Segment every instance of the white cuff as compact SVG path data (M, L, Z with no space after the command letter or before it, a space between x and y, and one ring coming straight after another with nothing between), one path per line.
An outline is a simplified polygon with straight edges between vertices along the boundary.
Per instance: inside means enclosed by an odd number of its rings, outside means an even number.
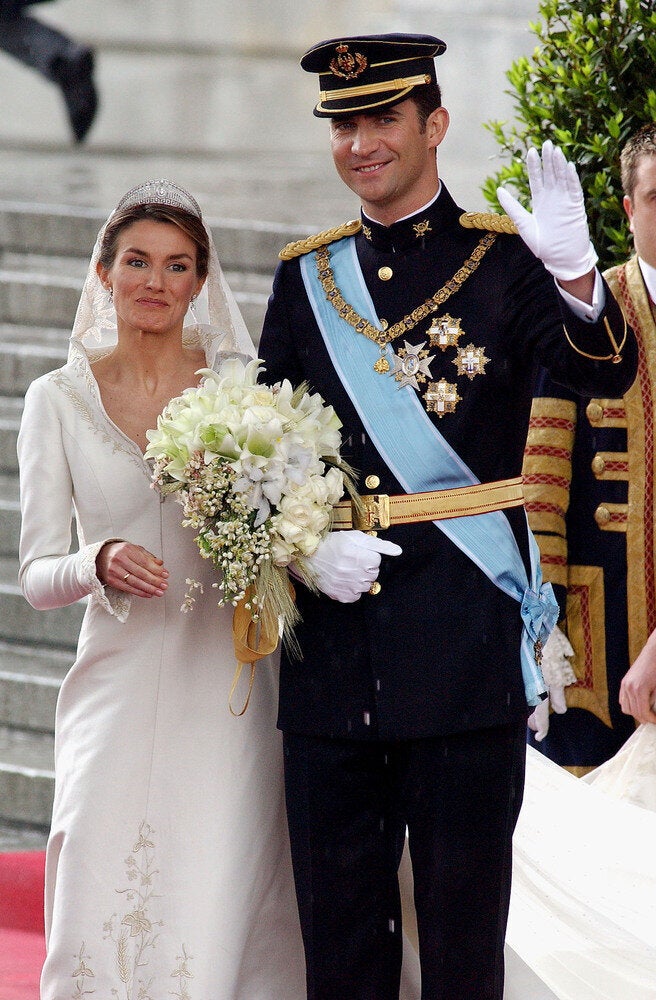
M591 304L584 302L576 298L562 288L560 284L556 281L556 286L560 294L574 314L580 319L592 323L597 321L605 305L606 299L605 290L599 269L595 267L595 281L593 293L593 300Z
M87 545L79 553L80 560L79 573L81 583L88 589L91 600L96 602L107 612L121 622L126 622L131 606L131 596L110 586L104 586L97 576L96 565L96 557L105 544L112 541L118 541L122 539L107 539Z

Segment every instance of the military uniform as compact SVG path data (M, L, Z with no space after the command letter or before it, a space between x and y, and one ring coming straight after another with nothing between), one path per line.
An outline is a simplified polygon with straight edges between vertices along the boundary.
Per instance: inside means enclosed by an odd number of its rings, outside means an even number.
M385 820L394 830L373 877L357 890L365 902L353 912L351 926L365 919L366 901L382 918L362 931L383 956L384 925L398 927L393 888L377 894L386 852L393 855L408 821L421 909L443 908L448 926L427 931L421 958L425 997L501 997L503 983L501 954L510 881L510 835L521 800L526 703L519 661L521 622L517 602L505 594L431 522L392 526L384 535L402 546L402 556L382 560L378 593L344 605L298 587L300 661L282 653L279 724L286 735L286 760L294 762L299 739L316 737L321 789L313 788L302 767L290 768L288 803L292 843L318 836L299 801L325 792L325 800L313 802L314 827L344 828L344 857L360 828L349 823L372 793L348 754L381 754L382 796L390 795ZM443 405L429 412L430 420L482 483L520 474L536 370L544 364L558 381L585 395L620 396L635 374L635 345L609 292L603 317L593 325L576 318L566 307L551 277L518 236L464 227L461 213L444 186L427 210L386 228L367 219L350 228L364 279L379 318L391 328L442 288L450 292L437 312L414 324L410 318L393 344L400 372L420 369L416 392L424 407L434 406L436 387L444 380ZM404 493L369 438L359 414L337 376L308 300L299 265L300 256L319 239L291 249L277 271L260 344L267 380L306 381L334 406L343 424L344 456L359 472L363 492ZM340 882L329 857L318 869L297 856L296 873L307 954L321 952L307 898L333 892L335 937L349 924L351 868ZM443 795L435 810L447 817L440 842L456 849L458 872L469 869L473 880L464 884L447 871L430 868L435 847L423 834L436 820L419 814L432 795ZM380 983L363 992L357 976L371 974L350 955L351 978L341 982L342 996L380 999L399 995L381 956ZM340 993L320 990L332 950L326 945L324 957L309 958L309 997L336 999ZM528 569L528 538L525 512L519 507L505 511ZM349 777L340 789L323 768L329 753L346 758ZM610 357L605 316L618 344L626 337L621 364L584 356ZM426 755L419 784L408 779L409 758ZM447 885L444 896L426 894L425 885ZM445 758L461 763L452 773L438 770ZM439 333L447 329L453 342L442 350ZM482 238L485 248L474 268L462 267L479 253ZM487 796L503 786L510 800Z
M564 691L568 708L564 715L552 714L547 737L536 746L550 758L581 775L613 756L634 730L634 721L620 711L619 698L620 681L656 626L656 601L654 480L656 476L653 427L656 410L656 365L653 348L656 341L656 322L636 257L604 274L638 338L640 361L637 380L625 395L595 393L592 399L578 399L543 374L533 406L524 465L528 516L541 549L543 576L552 582L563 611L562 626L574 648L573 666L578 680Z
M508 723L525 714L526 705L519 667L520 620L516 602L506 596L430 522L390 527L385 535L403 547L403 556L383 561L380 593L345 606L299 588L298 599L303 621L297 630L304 656L302 661L284 660L279 723L284 730L349 738L414 738ZM608 354L608 338L601 321L593 325L576 319L561 303L554 282L516 236L498 234L478 266L439 311L457 321L460 331L456 347L429 346L431 317L400 335L393 347L420 346L434 358L417 394L424 404L429 385L445 378L460 397L451 413L429 415L447 441L483 483L517 476L521 469L536 367L547 364L555 379L584 394L618 396L634 376L631 343L621 365L592 361L571 349L563 335L563 320L573 342L595 355ZM479 244L482 232L461 226L461 212L444 188L428 210L386 229L366 219L355 237L361 268L379 316L393 325L451 280ZM343 423L344 457L359 471L362 491L394 495L404 492L370 442L356 410L336 376L307 299L296 258L279 265L260 343L267 381L289 378L294 384L305 380L334 407ZM472 346L483 353L476 374L458 374L457 359ZM527 552L527 528L523 510L506 511L523 554ZM606 311L621 339L624 321L609 293Z
M536 544L528 532L520 476L535 373L543 364L558 381L578 392L617 395L626 391L635 374L635 342L610 294L600 321L589 325L566 308L552 278L504 217L465 218L437 177L435 152L448 126L433 62L447 46L434 36L394 34L325 40L305 53L300 66L320 77L315 116L331 118L331 145L336 168L369 209L368 216L286 248L277 271L260 344L267 380L306 381L334 407L343 424L343 456L360 474L360 489L379 498L367 501L366 528L381 530L384 540L348 535L327 540L313 562L349 576L334 553L345 551L366 574L355 582L374 581L382 540L402 547L387 552L371 590L354 601L359 587L333 588L329 572L318 584L350 604L298 588L300 658L282 656L279 721L283 733L288 820L307 967L308 1000L398 1000L401 957L401 914L397 871L407 827L414 880L423 1000L502 1000L503 952L510 888L512 834L522 798L527 708L545 689L535 659L557 611L550 589L541 587ZM551 159L543 179L550 205L564 209L555 243L581 249L564 255L575 276L589 275L593 266L584 213L555 180L564 165ZM446 519L433 523L436 492L447 495Z

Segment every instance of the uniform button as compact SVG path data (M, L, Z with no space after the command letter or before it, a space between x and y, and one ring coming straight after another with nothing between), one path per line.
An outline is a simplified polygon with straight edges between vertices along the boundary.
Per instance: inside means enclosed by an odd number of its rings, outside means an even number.
M365 480L365 484L367 488L372 489L376 489L380 484L380 478L376 475L372 474L367 476Z
M371 585L369 589L369 594L375 596L379 594L382 588L381 584L377 581L374 581Z
M608 524L611 520L611 516L610 512L607 507L600 505L595 512L595 515L594 515L596 523L600 526L604 526Z
M598 403L594 402L590 402L586 408L586 414L591 424L598 424L603 418L603 407Z
M382 281L386 281L390 280L393 275L393 270L388 266L382 266L378 271L378 276Z
M606 468L606 462L601 456L597 455L593 459L591 465L593 473L597 476L601 476L605 472Z

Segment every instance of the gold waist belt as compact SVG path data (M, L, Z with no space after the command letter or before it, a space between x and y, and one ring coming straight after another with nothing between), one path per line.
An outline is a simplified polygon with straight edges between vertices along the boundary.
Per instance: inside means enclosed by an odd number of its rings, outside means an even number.
M385 494L373 494L360 497L362 509L358 509L351 500L342 501L333 508L332 530L358 529L364 531L383 530L393 525L443 519L477 514L524 505L523 482L521 477L494 482L414 494L390 496Z

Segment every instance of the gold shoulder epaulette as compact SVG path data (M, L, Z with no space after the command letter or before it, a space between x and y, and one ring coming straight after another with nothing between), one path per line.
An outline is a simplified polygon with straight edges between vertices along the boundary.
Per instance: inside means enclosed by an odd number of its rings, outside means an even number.
M518 231L512 219L507 215L501 215L494 213L468 212L460 216L459 222L463 227L473 229L482 229L500 233L517 234Z
M356 234L362 227L361 219L352 220L304 239L291 242L280 251L279 256L280 260L289 260L308 253L332 242Z

